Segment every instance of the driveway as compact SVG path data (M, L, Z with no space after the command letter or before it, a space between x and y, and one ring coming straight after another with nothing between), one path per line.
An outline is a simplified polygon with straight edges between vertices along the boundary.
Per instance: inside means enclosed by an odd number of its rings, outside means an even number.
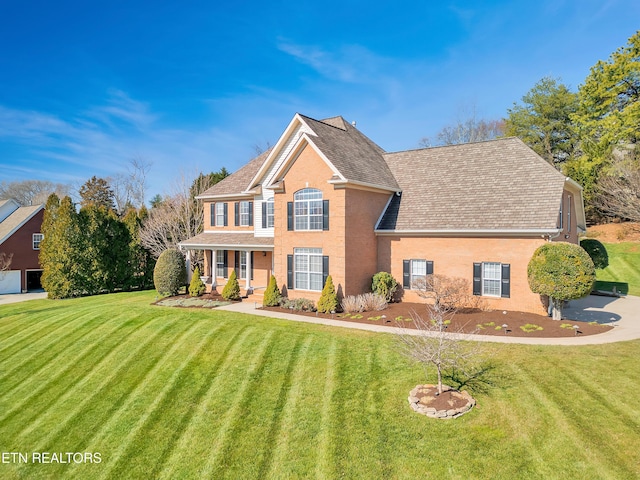
M32 292L16 294L0 294L0 306L7 304L20 302L37 299L47 299L47 293L42 291Z

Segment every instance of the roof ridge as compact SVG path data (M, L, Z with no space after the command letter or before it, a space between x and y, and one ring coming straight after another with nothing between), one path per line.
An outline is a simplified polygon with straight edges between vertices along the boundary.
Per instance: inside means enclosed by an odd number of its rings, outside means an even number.
M385 154L392 154L425 150L431 150L449 148L460 148L465 146L481 144L486 143L503 141L516 139L521 140L516 136L509 136L507 137L501 137L492 139L482 140L475 141L448 145L435 145L426 147L414 148L407 149L390 152L385 152Z

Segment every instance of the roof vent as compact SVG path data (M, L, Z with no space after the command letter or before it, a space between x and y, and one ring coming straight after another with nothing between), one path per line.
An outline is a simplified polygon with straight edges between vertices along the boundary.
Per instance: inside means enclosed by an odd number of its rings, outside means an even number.
M352 121L351 124L351 125L355 127L356 125L356 121Z

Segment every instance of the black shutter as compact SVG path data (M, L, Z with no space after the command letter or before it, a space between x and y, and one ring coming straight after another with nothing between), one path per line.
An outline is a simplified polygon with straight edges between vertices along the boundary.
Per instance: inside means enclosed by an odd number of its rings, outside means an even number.
M262 206L262 228L267 228L267 205L266 201L263 201Z
M249 226L253 226L253 202L251 201L249 201Z
M327 231L328 229L329 231L329 200L323 200L323 230Z
M224 215L224 226L228 226L228 205L226 201L223 205L224 205L223 211Z
M224 278L228 278L229 274L228 269L228 251L226 250L224 250L223 258L224 266ZM226 203L225 206L226 208Z
M426 274L429 275L433 275L433 261L426 261Z
M329 256L324 256L322 257L323 273L323 288L326 283L327 278L329 275Z
M293 203L294 202L287 202L287 230L291 232L294 228L293 204Z
M410 289L410 260L403 260L403 288L408 289Z
M235 202L234 205L234 225L237 226L240 224L239 217L239 202Z
M215 226L215 203L210 203L210 224L212 227Z
M251 251L250 254L250 259L251 263L250 270L250 280L253 280L254 278L254 251Z
M501 292L501 297L506 298L510 298L510 264L501 264L502 270L501 275L502 279Z
M473 263L473 295L482 295L482 263Z
M293 266L294 260L293 255L289 254L288 256L287 254L287 287L290 291L294 288L293 283Z
M240 280L239 274L240 266L240 253L239 251L235 251L234 254L234 270L236 274L236 277Z

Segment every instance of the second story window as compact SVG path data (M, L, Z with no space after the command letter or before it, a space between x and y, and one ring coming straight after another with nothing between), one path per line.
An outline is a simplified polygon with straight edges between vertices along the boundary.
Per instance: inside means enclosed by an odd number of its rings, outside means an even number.
M226 204L222 202L219 202L215 204L215 225L218 226L224 226L225 224L225 208Z
M44 235L41 233L36 233L32 235L33 245L33 249L35 250L39 250L40 248L40 244L44 238Z
M270 228L274 227L274 200L275 199L271 198L266 201L266 219L265 223L266 223L265 227Z
M235 202L234 206L235 212L235 226L253 226L253 201L241 201L239 202Z
M323 230L323 205L322 192L316 189L306 188L299 191L294 194L294 208L295 230Z

